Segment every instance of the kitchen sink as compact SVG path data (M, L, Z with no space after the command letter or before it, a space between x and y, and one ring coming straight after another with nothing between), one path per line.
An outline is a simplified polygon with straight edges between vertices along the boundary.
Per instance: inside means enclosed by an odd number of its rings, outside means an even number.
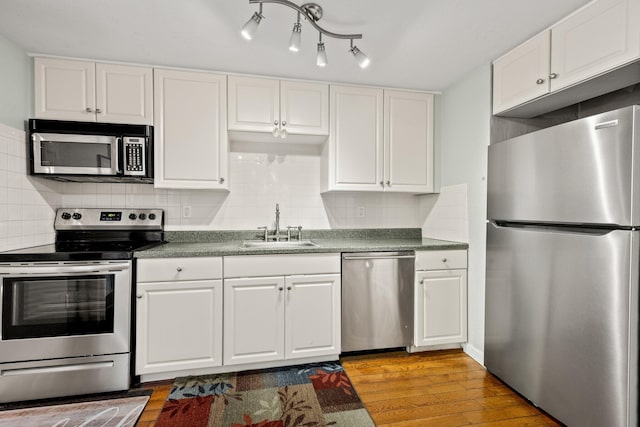
M311 240L291 241L273 241L253 240L243 241L242 248L260 248L264 249L267 248L278 249L299 248L314 247L319 246Z

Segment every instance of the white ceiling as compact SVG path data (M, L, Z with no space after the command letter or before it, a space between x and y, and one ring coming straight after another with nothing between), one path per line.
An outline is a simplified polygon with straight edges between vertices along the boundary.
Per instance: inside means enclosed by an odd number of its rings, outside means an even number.
M258 7L247 0L0 0L0 33L29 52L54 55L265 75L327 81L420 89L441 91L473 69L492 60L584 4L585 0L316 0L324 8L324 17L319 23L328 30L339 33L363 33L364 37L355 44L373 60L367 70L360 70L348 50L348 40L324 38L329 65L322 70L314 65L318 34L307 22L302 25L302 50L295 54L288 51L288 41L296 14L292 9L276 4L264 4L263 20L253 41L247 43L239 34L240 28Z

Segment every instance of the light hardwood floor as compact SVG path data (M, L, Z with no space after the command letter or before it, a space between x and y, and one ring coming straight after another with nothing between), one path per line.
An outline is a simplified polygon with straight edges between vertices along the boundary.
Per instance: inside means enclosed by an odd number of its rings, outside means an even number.
M448 427L468 425L488 427L562 426L516 394L489 373L479 364L460 350L450 350L411 354L399 352L343 357L341 361L349 377L377 426L407 427L411 426ZM171 381L153 384L143 384L143 387L153 388L153 394L137 426L142 427L153 427L171 387Z

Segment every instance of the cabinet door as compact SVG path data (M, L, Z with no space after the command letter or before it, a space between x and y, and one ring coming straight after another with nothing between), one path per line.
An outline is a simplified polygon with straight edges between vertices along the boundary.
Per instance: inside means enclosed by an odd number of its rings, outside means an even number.
M254 278L225 279L224 304L224 364L229 365L279 360L284 360L284 277L262 277Z
M155 144L155 188L227 189L228 145L226 127L226 76L217 74L154 69L155 124L154 128Z
M329 129L329 88L327 84L320 84L286 81L280 81L280 107L281 131L285 131L290 134L307 135L328 135Z
M290 276L285 278L286 291L285 328L285 359L290 359L329 355L336 355L340 353L341 333L340 325L341 317L341 290L339 273L330 275Z
M467 270L454 270L422 271L416 273L416 287L415 346L424 346L467 342Z
M426 193L433 192L433 94L396 91L384 91L384 135L385 191Z
M493 63L493 114L499 113L543 95L549 92L550 48L550 31L544 31L504 55Z
M557 77L551 80L551 90L555 91L609 70L638 58L640 54L640 3L635 0L600 0L594 2L552 27L551 48L551 70Z
M135 361L137 375L191 369L222 366L222 280L217 280L199 281L151 283L138 283L137 288L136 352Z
M330 109L331 113L329 147L330 153L328 161L329 172L328 177L330 190L360 191L383 191L383 89L339 86L331 86L330 93Z
M229 76L228 91L229 95L228 112L228 129L232 131L267 132L279 132L280 118L279 80Z
M111 64L105 64L97 63L96 68L96 113L97 121L104 122L153 125L153 94L152 69L150 68Z
M34 63L35 118L83 121L95 121L95 66L93 62L78 61L43 58L35 58Z

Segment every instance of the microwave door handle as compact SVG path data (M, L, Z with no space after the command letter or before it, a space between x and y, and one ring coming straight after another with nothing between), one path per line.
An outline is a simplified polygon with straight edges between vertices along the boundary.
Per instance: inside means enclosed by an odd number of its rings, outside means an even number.
M117 146L115 158L116 164L116 171L117 175L122 175L123 173L122 167L124 163L124 156L125 158L123 139L122 137L117 137L116 140L116 148Z

